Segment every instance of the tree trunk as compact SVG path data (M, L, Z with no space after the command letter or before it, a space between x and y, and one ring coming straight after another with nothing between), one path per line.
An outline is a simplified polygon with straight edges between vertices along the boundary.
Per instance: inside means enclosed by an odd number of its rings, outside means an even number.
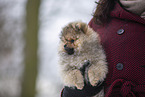
M38 58L37 54L38 46L38 37L39 25L39 21L38 16L39 18L39 12L40 0L27 0L26 13L26 22L25 43L24 61L25 67L24 65L25 70L24 68L24 73L22 82L22 86L21 97L35 97L36 91L36 84L38 64Z

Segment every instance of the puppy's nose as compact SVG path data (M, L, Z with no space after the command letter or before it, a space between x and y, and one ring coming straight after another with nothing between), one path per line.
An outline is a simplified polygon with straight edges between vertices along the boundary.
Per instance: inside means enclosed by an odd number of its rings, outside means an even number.
M68 45L64 45L64 48L66 52L70 55L72 55L74 52L74 48L70 48L66 46Z

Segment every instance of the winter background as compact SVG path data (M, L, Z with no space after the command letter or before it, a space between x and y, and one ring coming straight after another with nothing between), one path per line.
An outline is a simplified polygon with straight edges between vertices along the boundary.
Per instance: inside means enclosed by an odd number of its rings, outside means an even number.
M70 22L75 21L80 21L80 20L88 24L91 19L96 6L95 1L97 0L41 0L40 12L39 17L40 24L39 37L39 51L38 51L40 63L39 61L39 72L37 80L37 93L36 97L60 97L60 94L63 87L59 73L58 61L57 48L59 41L59 34L64 26ZM4 93L14 95L10 97L19 97L16 95L19 95L20 91L20 84L19 80L22 73L23 68L22 64L23 60L22 54L23 48L23 42L22 35L23 29L19 29L19 26L23 26L24 19L25 13L26 0L0 0L1 5L2 4L6 4L9 2L10 6L6 9L3 10L8 12L7 18L8 17L14 20L13 21L6 23L6 31L8 26L14 23L16 24L15 29L17 29L14 33L16 34L11 38L14 40L13 44L13 53L11 53L11 55L5 57L10 60L7 60L0 57L1 64L0 65L5 64L0 69L0 78L4 79L0 81L0 94ZM5 73L5 76L2 75L2 73ZM15 37L16 36L20 38L12 38ZM16 22L15 23L16 20L20 20ZM12 64L9 66L7 65ZM9 83L11 84L6 84Z
M40 42L39 48L40 60L41 67L40 65L40 71L38 81L38 85L39 92L38 96L41 97L59 97L62 87L61 80L59 76L59 70L58 65L57 48L59 40L59 34L61 31L62 27L63 27L70 22L75 21L81 20L82 21L88 23L92 17L93 9L94 11L95 5L94 0L51 0L43 0L40 10L40 20L41 22L39 38Z

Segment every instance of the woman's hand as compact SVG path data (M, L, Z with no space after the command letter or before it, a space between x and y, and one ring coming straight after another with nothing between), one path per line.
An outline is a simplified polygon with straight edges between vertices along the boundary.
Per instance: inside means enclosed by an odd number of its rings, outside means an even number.
M140 15L144 12L145 12L145 0L120 0L120 3L123 5L125 9L133 13Z

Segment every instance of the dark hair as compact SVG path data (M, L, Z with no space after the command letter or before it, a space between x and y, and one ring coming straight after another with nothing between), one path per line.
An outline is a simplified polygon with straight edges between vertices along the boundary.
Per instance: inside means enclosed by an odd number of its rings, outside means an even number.
M98 4L95 11L93 16L93 20L94 20L96 24L102 25L107 22L109 22L110 15L109 15L111 11L111 9L112 11L114 7L117 0L99 0L99 2L94 2Z

